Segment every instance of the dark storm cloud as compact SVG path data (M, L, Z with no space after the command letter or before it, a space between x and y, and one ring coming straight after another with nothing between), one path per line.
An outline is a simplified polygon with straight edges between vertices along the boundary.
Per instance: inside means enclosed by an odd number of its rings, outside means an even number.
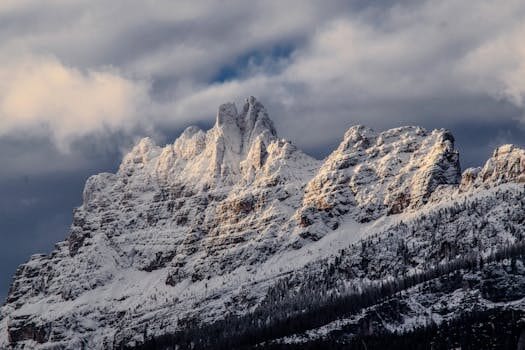
M2 301L6 295L11 279L18 265L27 260L32 254L49 252L55 243L62 240L66 237L72 218L72 209L81 204L83 185L89 172L107 170L114 168L108 164L102 163L100 167L92 167L88 170L74 171L62 171L45 175L27 175L0 181L0 234L2 241L0 248L1 263L0 268L0 297Z
M80 204L84 175L77 172L62 172L51 176L25 176L15 179L0 181L0 233L2 241L0 248L1 263L0 268L0 298L3 300L7 292L11 279L18 265L26 260L33 254L38 253L49 252L55 242L65 239L72 216L72 208Z
M85 84L83 95L100 88L92 76L102 72L115 81L110 90L121 97L120 106L107 117L89 125L83 134L95 132L109 121L113 130L146 121L150 127L170 124L176 127L212 114L218 103L256 94L284 119L284 135L303 124L292 111L302 109L301 119L320 112L331 120L326 124L338 127L352 111L374 124L374 114L389 114L392 101L411 105L447 94L460 98L506 99L519 106L523 105L523 49L520 40L524 25L519 23L525 9L519 1L508 1L504 6L487 1L473 2L358 1L323 4L307 1L290 2L286 7L276 0L255 4L241 1L221 2L177 2L81 1L73 3L56 0L45 6L36 1L25 1L19 3L8 1L0 16L6 19L3 29L3 52L17 50L43 66L41 55L50 55L72 75L71 85L80 80ZM69 118L90 119L113 106L101 102L97 109L87 105L77 110L88 110L85 116L75 116L70 109L52 110L37 118L51 124L63 114ZM70 128L52 135L60 142L70 143ZM332 139L334 130L327 130L326 137L317 141L324 144ZM3 65L9 70L16 69L18 59ZM420 123L427 123L422 112ZM27 21L36 16L34 25ZM40 109L36 103L31 113ZM285 55L278 50L285 47Z
M32 254L49 252L55 243L65 238L72 219L73 208L81 204L84 182L90 175L104 171L116 171L121 155L120 147L126 144L130 146L130 140L125 141L119 133L103 137L78 139L66 154L58 150L49 139L39 138L8 137L0 138L0 158L3 164L0 174L0 297L2 301L6 295L11 279L18 265L27 260Z

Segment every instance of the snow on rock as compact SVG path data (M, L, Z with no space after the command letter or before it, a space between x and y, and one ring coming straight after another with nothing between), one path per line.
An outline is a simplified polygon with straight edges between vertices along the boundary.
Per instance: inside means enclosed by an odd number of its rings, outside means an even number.
M327 159L313 180L308 183L302 207L296 214L297 219L304 228L302 235L318 235L327 226L333 229L338 226L341 216L349 213L360 222L370 221L382 216L400 213L408 209L416 209L425 204L433 191L440 185L446 184L457 185L460 180L459 154L454 148L454 139L448 131L442 129L429 132L419 127L402 127L378 133L364 126L354 126L347 131L341 144Z
M0 310L0 347L27 348L109 348L123 344L139 344L146 336L159 335L177 329L184 320L195 318L207 322L220 318L227 312L240 313L253 309L278 278L309 266L374 233L396 231L403 219L403 234L406 240L421 223L417 218L435 209L457 205L454 196L459 193L460 171L458 155L451 134L444 130L428 131L418 127L402 127L379 133L363 126L350 127L339 147L323 162L306 155L290 142L279 138L265 108L254 97L249 97L239 111L232 102L219 106L215 125L208 132L191 125L172 143L160 148L149 138L142 139L124 158L116 174L102 173L89 178L85 186L82 205L74 211L69 238L57 244L51 255L36 255L18 268L5 305ZM510 146L502 146L481 170L464 173L461 186L469 186L469 191L486 191L478 186L499 186L504 182L522 182L523 150ZM429 251L435 251L427 234L419 244ZM498 219L503 221L507 211L497 211ZM445 232L458 232L443 222ZM388 254L377 261L388 264ZM436 196L437 191L449 196ZM487 191L486 197L496 196Z
M483 186L487 187L509 182L516 182L521 183L525 182L525 150L511 144L507 144L499 147L495 150L491 158L485 164L482 168L470 168L465 171L462 177L461 186L462 191L470 188Z

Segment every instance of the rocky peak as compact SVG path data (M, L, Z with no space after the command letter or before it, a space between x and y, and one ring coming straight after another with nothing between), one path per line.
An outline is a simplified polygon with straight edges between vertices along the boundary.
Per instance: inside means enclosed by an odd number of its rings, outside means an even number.
M505 144L495 149L491 158L490 157L482 168L468 168L463 174L460 189L465 190L481 186L491 186L509 182L525 182L525 175L523 174L525 170L525 150L517 146L510 144Z
M179 157L186 160L193 158L200 154L204 150L206 146L206 134L199 127L195 126L188 126L180 136L174 143L173 148L174 153Z
M207 154L212 161L211 169L214 179L228 183L235 183L242 175L241 163L249 157L258 168L262 167L269 144L277 139L277 134L270 118L263 105L252 96L247 98L240 115L234 103L227 103L220 106L217 114L215 126L207 134Z
M137 184L148 182L150 177L154 177L163 184L188 183L193 187L204 188L213 187L218 184L231 185L243 178L253 178L254 170L262 168L266 159L267 149L270 144L278 140L276 130L263 105L252 96L246 99L240 113L234 103L227 103L220 105L217 112L215 126L206 132L195 126L187 127L174 143L162 148L156 145L150 137L140 140L124 158L119 170L119 174L129 176L136 174L140 175ZM249 177L244 172L250 172Z
M432 192L440 185L450 184L457 185L460 180L459 154L454 148L454 139L448 130L441 129L430 132L420 127L404 127L388 130L379 134L372 130L363 126L354 126L347 131L341 144L327 159L315 177L307 184L303 205L296 215L306 234L316 235L320 232L324 232L324 224L333 229L339 225L337 217L350 212L357 221L369 221L386 214L397 214L409 208L416 208L426 203Z
M263 142L267 145L278 136L272 121L263 105L252 96L246 99L240 115L234 103L228 103L224 104L219 107L214 128L217 134L222 136L224 140L232 142L232 149L240 154L244 154L248 153L253 143L260 137Z
M364 149L370 146L371 143L374 142L377 137L377 133L372 129L362 125L356 125L348 129L344 135L343 140L337 150L343 152L350 149Z
M245 140L245 144L252 144L250 143L261 134L265 140L265 142L269 143L268 141L277 137L277 133L273 123L263 105L252 96L250 96L245 102L241 115L239 117L239 123L241 128L244 132Z
M159 155L160 148L154 142L150 137L145 137L140 140L124 158L120 167L132 164L143 164L147 163L152 159Z

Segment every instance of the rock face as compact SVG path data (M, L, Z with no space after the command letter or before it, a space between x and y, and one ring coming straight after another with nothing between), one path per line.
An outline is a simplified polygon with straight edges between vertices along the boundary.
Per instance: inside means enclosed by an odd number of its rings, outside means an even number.
M490 158L482 168L470 168L465 171L462 177L461 186L462 189L467 189L470 187L489 187L503 183L514 182L522 183L525 182L525 150L512 145L509 144L498 147Z
M159 147L149 138L142 139L124 158L116 174L103 173L88 178L83 194L83 204L75 210L69 238L57 244L51 255L35 255L17 270L7 300L0 313L0 348L109 348L142 343L147 338L179 329L191 320L206 323L219 319L225 314L242 314L256 308L281 276L308 273L310 267L377 232L393 232L407 240L419 231L417 242L435 260L459 252L471 243L470 236L461 237L464 247L434 242L433 234L421 235L427 227L417 219L437 208L456 206L454 200L447 201L435 193L444 189L450 194L487 192L494 202L503 201L492 189L523 182L525 151L510 145L500 147L482 169L469 169L461 176L458 153L454 148L454 137L446 130L427 131L418 127L402 127L379 133L363 126L350 127L338 148L322 162L308 156L288 141L278 138L274 125L261 103L250 96L240 111L231 103L219 106L215 126L207 132L190 125L173 144ZM455 240L462 231L476 230L459 219L444 219L447 242ZM377 266L394 266L400 271L398 256L371 250L370 261L377 258ZM362 278L382 279L390 276L363 269L355 275L342 277L355 283ZM504 233L492 237L487 242L502 244ZM504 214L498 211L486 214L491 217ZM489 249L490 244L484 243L480 249ZM514 216L510 222L523 222ZM510 226L497 226L500 232Z
M458 152L454 148L454 138L447 130L436 130L429 132L419 127L406 127L389 130L379 134L363 126L354 126L347 131L341 144L326 160L316 175L307 185L302 206L297 215L303 226L307 227L311 225L316 227L306 229L317 233L325 231L324 224L333 229L337 227L342 216L348 213L359 222L367 222L382 216L401 213L407 209L417 209L425 204L433 191L440 185L458 185L461 177Z

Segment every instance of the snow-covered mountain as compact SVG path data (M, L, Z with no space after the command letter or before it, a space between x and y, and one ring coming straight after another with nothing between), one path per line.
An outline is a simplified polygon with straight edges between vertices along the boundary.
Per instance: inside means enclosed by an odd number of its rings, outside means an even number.
M173 144L159 147L149 138L142 139L124 158L116 174L103 173L88 178L83 195L83 204L74 211L70 235L48 255L35 255L18 269L5 303L0 312L0 348L76 349L133 347L176 332L217 324L227 319L267 317L258 324L273 324L270 315L281 309L281 317L297 317L296 307L306 300L329 303L334 298L368 290L384 282L422 275L455 261L484 257L496 265L500 260L490 258L495 251L521 243L525 227L524 192L525 151L513 145L500 146L482 168L468 169L462 174L453 136L444 129L429 131L419 127L402 127L379 133L361 125L349 128L338 148L322 162L307 155L290 142L279 138L272 122L262 104L250 96L240 110L232 103L219 106L215 126L207 132L190 125ZM454 307L432 308L443 300L450 302L443 294L425 307L418 307L428 290L411 292L413 285L406 287L406 312L394 320L386 317L380 329L406 330L415 324L425 325L429 316L438 323L460 317ZM312 326L310 333L293 332L274 341L285 343L315 339L367 318L348 313L338 324L326 319L326 326ZM464 305L491 305L480 290L461 294L462 282L446 292L457 297L469 296ZM508 302L520 310L525 291ZM380 302L366 307L381 307Z

